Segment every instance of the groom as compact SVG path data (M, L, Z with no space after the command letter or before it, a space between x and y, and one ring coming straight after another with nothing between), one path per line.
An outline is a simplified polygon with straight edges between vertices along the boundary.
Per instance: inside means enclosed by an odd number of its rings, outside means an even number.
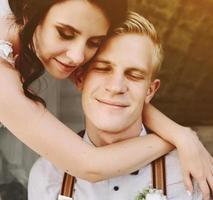
M82 104L85 116L85 126L86 130L83 138L85 142L95 146L102 146L135 137L140 135L142 140L146 132L142 122L142 117L141 115L144 105L150 102L160 85L160 80L156 78L158 72L162 61L162 51L160 43L153 25L141 16L135 13L130 13L128 18L124 24L115 30L109 38L103 45L95 57L83 72L76 79L77 86L82 92ZM73 200L134 200L138 193L152 184L152 175L151 164L131 174L95 183L91 183L76 177L74 188ZM37 162L32 169L29 181L29 200L41 199L46 200L56 200L60 191L63 173L57 169L49 162L42 158ZM188 195L185 189L182 178L181 171L176 151L173 151L166 156L166 169L167 173L166 180L167 193L168 199L179 200L189 200L193 199L202 200L200 193L196 192L191 196ZM46 177L45 171L51 172L51 177ZM37 182L38 177L43 179L42 183ZM126 155L128 157L133 155Z

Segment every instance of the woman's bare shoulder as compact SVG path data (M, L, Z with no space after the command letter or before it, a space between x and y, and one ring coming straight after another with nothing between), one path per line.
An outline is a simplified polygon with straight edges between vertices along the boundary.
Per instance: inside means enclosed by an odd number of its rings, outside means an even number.
M14 65L5 60L0 57L0 88L1 94L4 91L15 91L19 92L22 91L22 83L21 81L19 72L14 68Z
M14 75L19 77L19 72L15 69L14 64L13 64L9 62L5 59L0 57L0 73L1 71L0 76L2 78L4 77L1 75L5 75L14 76Z
M8 17L4 16L2 17L0 14L0 30L1 28L0 35L0 39L3 40L9 40L11 37L12 33L13 30L13 32L15 31L14 27L15 29L15 24L14 19L13 21L9 15ZM12 29L12 31L11 30L9 29Z
M12 14L8 14L4 16L1 15L1 12L0 15L0 41L8 41L12 43L14 49L16 46L17 50L19 46L19 36L20 26L15 22L14 17ZM1 7L1 2L0 5Z

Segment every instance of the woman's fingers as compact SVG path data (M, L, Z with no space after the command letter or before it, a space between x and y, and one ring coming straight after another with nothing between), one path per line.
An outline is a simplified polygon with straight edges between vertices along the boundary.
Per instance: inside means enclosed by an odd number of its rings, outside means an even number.
M184 177L184 183L187 190L188 195L191 196L193 191L193 186L191 178L189 173L187 172L185 172L183 173Z
M210 199L210 194L213 190L213 159L209 152L208 152L200 141L196 134L191 134L187 136L189 138L182 138L182 143L184 143L177 148L179 153L180 159L182 165L184 177L184 180L187 190L191 192L192 191L192 185L193 179L198 184L204 200Z
M200 180L198 183L203 195L203 200L210 200L210 190L206 179L202 179L204 180Z
M208 175L207 181L209 186L211 190L210 193L213 194L213 172L209 177Z
M210 194L212 193L213 189L213 170L212 157L208 151L202 146L201 147L203 150L201 154L202 155L204 156L200 157L203 159L203 166L201 171L200 169L200 173L196 174L195 173L194 176L197 181L201 191L203 195L203 199L205 200L209 200L210 198ZM201 159L200 163L202 161ZM196 173L196 171L194 172Z

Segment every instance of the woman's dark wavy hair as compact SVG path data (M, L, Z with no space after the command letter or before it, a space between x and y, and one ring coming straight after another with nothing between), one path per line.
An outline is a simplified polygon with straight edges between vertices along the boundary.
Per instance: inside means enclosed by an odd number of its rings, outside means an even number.
M49 10L54 4L62 2L68 0L8 0L11 9L15 17L15 20L18 25L24 25L20 33L20 52L15 65L16 69L20 72L22 83L23 81L23 88L25 95L29 98L33 100L42 103L45 107L46 105L45 101L40 97L33 93L29 88L32 82L39 78L44 72L44 67L43 65L36 55L33 45L33 35L36 28L39 23L44 19L46 15ZM127 11L127 0L87 0L90 2L100 7L111 22L111 26L109 31L121 23L125 18ZM26 21L26 23L23 22Z

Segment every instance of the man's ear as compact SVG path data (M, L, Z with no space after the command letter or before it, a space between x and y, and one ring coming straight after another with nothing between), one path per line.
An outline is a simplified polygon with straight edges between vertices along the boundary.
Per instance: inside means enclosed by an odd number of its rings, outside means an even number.
M83 71L84 70L76 70L76 72L75 70L69 78L74 84L79 91L82 91L83 89L85 74Z
M149 103L155 94L158 89L159 89L160 85L160 80L158 79L154 79L156 80L152 81L147 92L147 97L146 95L145 103Z
M84 80L84 76L83 75L76 78L78 79L75 79L75 84L78 90L81 91L83 90Z

